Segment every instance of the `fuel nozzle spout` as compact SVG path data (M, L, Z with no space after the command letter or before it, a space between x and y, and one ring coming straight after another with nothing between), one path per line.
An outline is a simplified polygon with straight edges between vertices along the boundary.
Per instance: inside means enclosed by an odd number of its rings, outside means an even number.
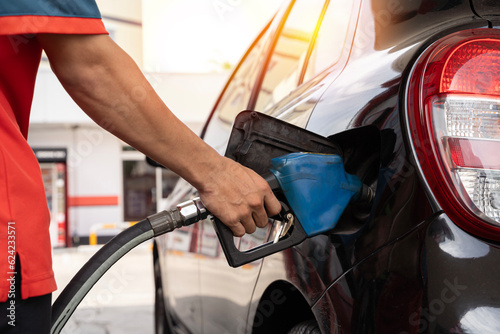
M375 193L373 189L367 185L365 184L363 184L359 196L356 200L358 202L363 202L369 204L370 204L373 202L375 195Z

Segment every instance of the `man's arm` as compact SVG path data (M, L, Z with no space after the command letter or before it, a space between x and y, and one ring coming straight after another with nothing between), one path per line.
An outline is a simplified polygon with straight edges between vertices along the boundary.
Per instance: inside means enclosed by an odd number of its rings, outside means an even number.
M178 120L158 96L133 60L106 35L67 35L41 34L37 37L49 59L52 69L66 90L79 106L98 124L132 146L173 171L189 182L199 191L200 197L208 210L228 226L238 236L255 231L255 225L262 227L267 224L267 215L276 215L280 210L280 205L265 181L253 171L221 156Z

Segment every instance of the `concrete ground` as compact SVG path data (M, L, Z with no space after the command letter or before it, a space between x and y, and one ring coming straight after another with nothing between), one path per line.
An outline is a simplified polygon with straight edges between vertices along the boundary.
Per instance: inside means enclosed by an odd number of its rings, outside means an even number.
M84 299L64 328L62 333L83 334L118 334L153 333L154 305L154 282L151 243L147 242L135 248L121 259L105 274ZM55 249L53 255L54 268L58 289L53 296L53 301L71 279L85 263L101 246L81 246L76 248L62 249Z

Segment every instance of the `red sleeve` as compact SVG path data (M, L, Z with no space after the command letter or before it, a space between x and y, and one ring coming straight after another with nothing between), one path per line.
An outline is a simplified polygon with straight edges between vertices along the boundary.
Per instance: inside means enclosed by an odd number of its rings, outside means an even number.
M106 34L108 33L104 26L103 21L99 18L69 17L50 16L30 15L22 15L20 16L0 16L0 34L5 35L33 34L40 33L76 34Z
M48 1L32 0L13 0L9 1L0 1L0 35L12 35L46 33L67 34L108 34L101 19L101 15L95 0L78 0L74 1L62 0L52 0Z

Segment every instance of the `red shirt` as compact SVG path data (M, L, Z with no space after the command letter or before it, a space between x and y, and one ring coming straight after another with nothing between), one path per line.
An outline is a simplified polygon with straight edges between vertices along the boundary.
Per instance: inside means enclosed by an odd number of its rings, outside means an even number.
M83 34L107 34L94 0L79 0L69 8L59 7L43 8L38 6L47 2L24 0L0 2L0 302L5 301L12 290L9 279L14 271L16 253L20 260L22 274L21 291L23 299L53 292L56 288L52 265L49 229L50 218L39 164L27 141L30 110L33 96L34 85L42 50L34 34L39 33Z

